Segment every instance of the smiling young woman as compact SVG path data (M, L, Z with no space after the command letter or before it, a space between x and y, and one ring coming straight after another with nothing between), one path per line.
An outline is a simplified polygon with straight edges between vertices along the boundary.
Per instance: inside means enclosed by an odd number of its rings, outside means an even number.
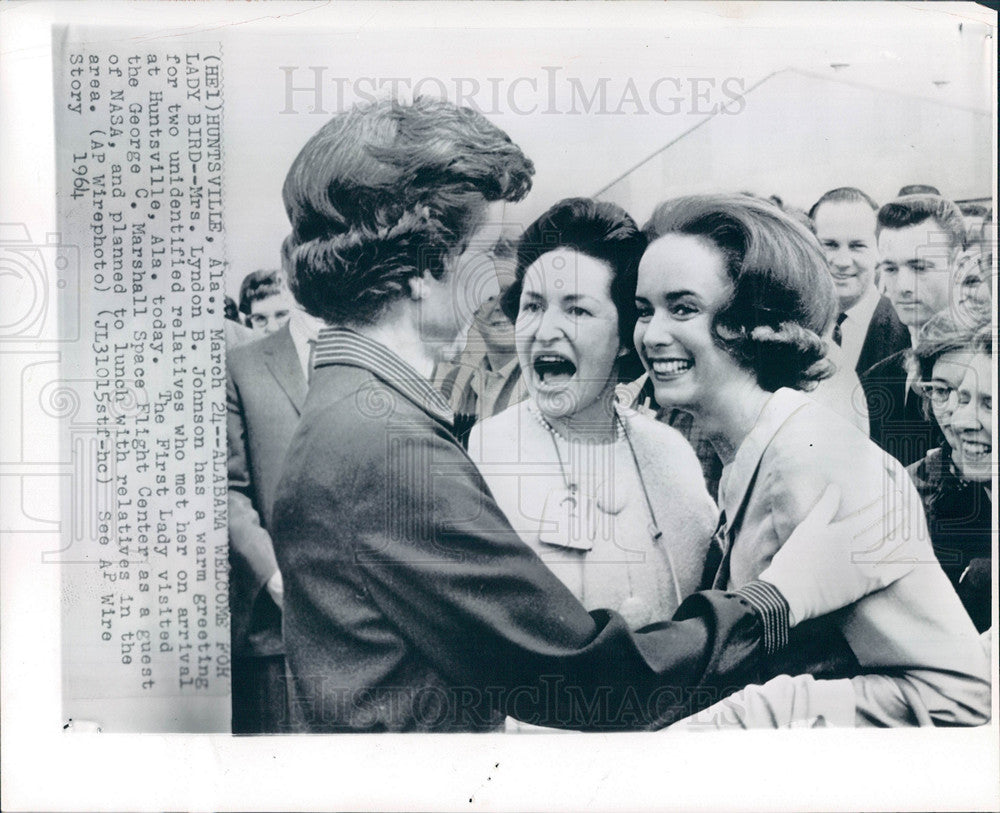
M700 720L734 720L745 727L816 721L845 725L980 724L989 714L989 669L976 633L943 572L935 565L919 501L903 467L842 418L804 394L833 372L824 339L838 304L821 248L812 234L769 203L745 196L702 196L675 199L659 206L645 230L651 244L638 265L635 342L660 402L692 411L725 464L720 485L719 567L713 584L731 590L761 574L802 516L832 483L841 489L840 516L848 515L868 504L899 499L908 507L909 536L893 554L928 562L884 591L868 595L837 616L798 628L792 657L775 668L775 674L805 674L806 678L783 680L738 694L721 715L710 709ZM881 560L889 551L858 551ZM808 676L831 679L820 684Z

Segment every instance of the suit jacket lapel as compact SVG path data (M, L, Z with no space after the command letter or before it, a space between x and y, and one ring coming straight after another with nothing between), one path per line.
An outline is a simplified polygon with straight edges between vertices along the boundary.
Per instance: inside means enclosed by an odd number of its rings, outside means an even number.
M891 303L886 297L882 296L872 316L855 370L859 375L884 359L910 346L909 333L899 320Z
M308 386L301 369L301 364L287 325L274 336L274 340L266 343L265 349L265 363L279 385L289 398L298 414L300 414L308 391Z

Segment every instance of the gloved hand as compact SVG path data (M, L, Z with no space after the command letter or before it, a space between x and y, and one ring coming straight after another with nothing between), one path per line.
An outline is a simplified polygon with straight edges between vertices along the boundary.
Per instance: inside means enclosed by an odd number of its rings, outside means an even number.
M830 484L817 503L788 539L759 578L772 584L782 593L789 605L789 621L792 626L808 619L829 613L854 602L868 594L886 587L911 571L919 558L906 550L909 536L904 505L909 496L897 491L879 498L841 520L833 523L841 499L840 487Z

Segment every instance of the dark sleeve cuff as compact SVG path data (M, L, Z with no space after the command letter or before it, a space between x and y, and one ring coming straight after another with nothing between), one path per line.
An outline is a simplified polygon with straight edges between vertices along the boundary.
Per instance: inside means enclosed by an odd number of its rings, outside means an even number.
M787 600L775 586L765 581L755 580L741 587L736 593L748 602L761 618L763 629L763 641L766 654L772 654L787 646L789 631L789 606Z

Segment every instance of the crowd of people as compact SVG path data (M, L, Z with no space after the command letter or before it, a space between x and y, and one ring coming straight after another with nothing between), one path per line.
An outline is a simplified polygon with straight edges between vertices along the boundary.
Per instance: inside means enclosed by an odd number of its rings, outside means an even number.
M234 733L521 730L525 724L585 730L721 727L977 725L989 720L992 596L992 379L994 367L991 212L963 210L931 187L908 187L881 206L860 188L833 188L806 212L748 193L668 196L642 228L616 204L585 198L559 200L518 235L504 219L504 204L527 196L535 167L505 133L476 112L440 101L374 102L335 116L307 142L290 169L282 192L292 231L281 248L281 269L247 275L231 316L227 373Z

